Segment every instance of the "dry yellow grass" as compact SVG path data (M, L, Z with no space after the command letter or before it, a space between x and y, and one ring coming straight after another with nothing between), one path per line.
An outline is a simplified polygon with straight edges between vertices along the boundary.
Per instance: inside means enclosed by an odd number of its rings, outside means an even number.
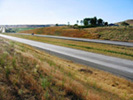
M31 30L23 31L20 33L33 33L38 34L53 35L63 36L74 37L86 38L93 39L103 39L108 40L123 41L127 41L132 42L133 38L133 27L104 27L88 28L82 29L78 30L80 29L75 29L65 26L62 26L58 27L47 27Z
M56 66L62 66L64 72L68 73L68 74L72 73L71 74L70 76L74 78L75 79L76 79L85 85L87 86L85 87L92 86L91 89L94 91L93 92L97 93L97 91L101 92L102 94L103 90L109 93L116 94L120 97L125 98L128 100L128 99L133 97L133 89L132 91L133 86L132 82L128 81L127 80L113 75L109 73L94 69L90 67L89 68L85 66L73 63L74 62L64 60L51 56L49 56L49 60L52 59L53 59L52 61L58 65ZM85 69L85 71L80 71L81 69ZM96 89L93 90L92 87ZM91 71L92 73L88 72ZM105 95L104 92L103 94ZM87 71L88 70L90 71Z
M69 76L76 78L78 80L79 80L85 84L86 82L87 84L85 85L89 85L88 84L92 86L93 87L100 89L102 89L109 92L110 93L111 91L112 95L114 93L118 95L123 98L127 97L125 98L133 97L133 93L132 89L133 85L132 82L130 82L122 78L117 77L109 73L108 73L88 67L82 65L76 64L70 61L63 60L59 58L52 56L48 54L45 54L45 58L46 56L48 61L50 64L52 60L53 61L53 65L60 67L58 68L64 71L66 73L71 75ZM86 71L82 72L78 70L82 69L89 70L93 72L93 74L88 73L90 72L84 72ZM41 54L39 55L43 55L45 53L40 52Z
M55 35L64 36L73 37L77 37L90 38L95 39L99 37L99 35L97 34L91 34L85 30L74 29L66 26L62 26L58 27L48 27L31 30L23 31L20 33L31 33L40 34ZM85 35L88 34L87 36Z
M25 98L23 93L25 90L25 97L27 92L29 91L34 94L27 96L31 99L28 100L34 100L36 96L39 100L47 99L48 98L54 100L63 100L61 99L67 100L71 99L75 100L79 99L79 100L83 99L84 100L111 100L109 99L118 100L122 100L127 99L125 100L133 99L133 83L125 79L118 77L106 72L91 68L91 67L73 63L72 61L64 60L62 59L48 54L43 51L40 51L29 46L15 42L15 44L6 40L4 40L0 39L2 44L1 47L0 52L5 52L9 53L8 57L5 58L6 62L10 65L13 58L15 58L16 62L16 64L13 60L12 64L14 67L10 69L9 77L5 78L0 77L0 82L3 82L3 86L0 85L0 93L6 93L4 94L0 94L0 98L5 98L0 100L5 100L6 98L5 95L8 94L8 98L13 97L14 99L17 93L17 95L19 95L21 99ZM13 94L5 92L5 91L9 90L6 88L6 81L11 83L10 86L15 87L10 89L14 92L14 88L15 88L16 94ZM2 59L0 59L0 69L4 70L2 66L6 66L1 64L2 60ZM4 71L0 71L0 75L4 76L3 72ZM4 56L0 56L1 58L5 57ZM2 55L2 53L0 53L0 55ZM12 99L8 99L6 100L10 100ZM45 81L45 84L41 84L44 83Z

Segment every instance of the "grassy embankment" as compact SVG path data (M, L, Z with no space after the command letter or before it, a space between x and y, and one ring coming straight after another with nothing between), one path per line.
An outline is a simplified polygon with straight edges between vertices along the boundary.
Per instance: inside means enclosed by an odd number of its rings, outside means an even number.
M18 37L23 38L24 38L37 41L48 43L61 46L69 47L83 50L91 52L98 53L111 56L122 58L133 60L133 47L128 47L120 46L110 45L104 44L94 43L82 42L67 40L57 39L51 38L39 37L33 36L21 35L11 34L7 34L9 35Z
M35 49L29 46L19 43L0 38L0 93L0 100L26 100L24 99L31 100L45 100L49 99L54 100L124 100L124 99L128 100L132 100L133 98L133 83L129 81L122 78L117 77L109 73L102 71L94 69L88 66L88 67L78 64L76 64L70 61L64 60Z
M33 33L38 34L53 35L61 36L76 37L84 38L97 39L109 40L124 41L133 42L133 28L131 27L104 27L88 28L82 29L78 30L80 29L74 29L66 26L63 26L59 27L48 27L31 30L23 31L20 33Z

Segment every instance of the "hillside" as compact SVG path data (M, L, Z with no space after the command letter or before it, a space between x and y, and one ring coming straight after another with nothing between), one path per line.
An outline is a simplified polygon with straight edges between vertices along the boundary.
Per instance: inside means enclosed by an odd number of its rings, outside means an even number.
M133 19L131 20L127 20L125 21L131 25L133 25Z
M128 19L130 20L125 20L126 23L131 24L129 25L133 26L133 19ZM119 25L123 22L124 22L124 21L121 22L115 23Z
M33 30L21 31L21 33L33 33L38 34L53 35L61 36L76 37L82 38L97 39L111 40L120 41L127 41L132 42L133 40L133 28L129 27L102 27L92 28L80 29L76 29L70 28L66 26L63 26L59 27L48 27L36 29Z

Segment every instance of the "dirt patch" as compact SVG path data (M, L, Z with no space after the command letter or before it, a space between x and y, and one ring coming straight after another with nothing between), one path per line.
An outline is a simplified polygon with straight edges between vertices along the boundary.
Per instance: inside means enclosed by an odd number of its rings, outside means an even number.
M92 71L88 69L80 69L79 71L81 72L93 74L93 71Z
M82 100L82 99L73 93L71 92L67 92L66 97L69 97L70 100Z

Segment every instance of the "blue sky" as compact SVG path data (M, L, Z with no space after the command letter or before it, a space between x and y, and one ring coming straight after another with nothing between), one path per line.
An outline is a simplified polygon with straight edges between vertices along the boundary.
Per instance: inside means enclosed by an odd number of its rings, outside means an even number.
M97 16L98 18L102 18L104 21L108 21L110 23L122 21L128 19L133 19L133 0L0 0L0 24L53 24L57 23L62 24L67 24L67 22L70 22L71 24L75 24L77 20L81 20L84 18L88 17L92 17Z

